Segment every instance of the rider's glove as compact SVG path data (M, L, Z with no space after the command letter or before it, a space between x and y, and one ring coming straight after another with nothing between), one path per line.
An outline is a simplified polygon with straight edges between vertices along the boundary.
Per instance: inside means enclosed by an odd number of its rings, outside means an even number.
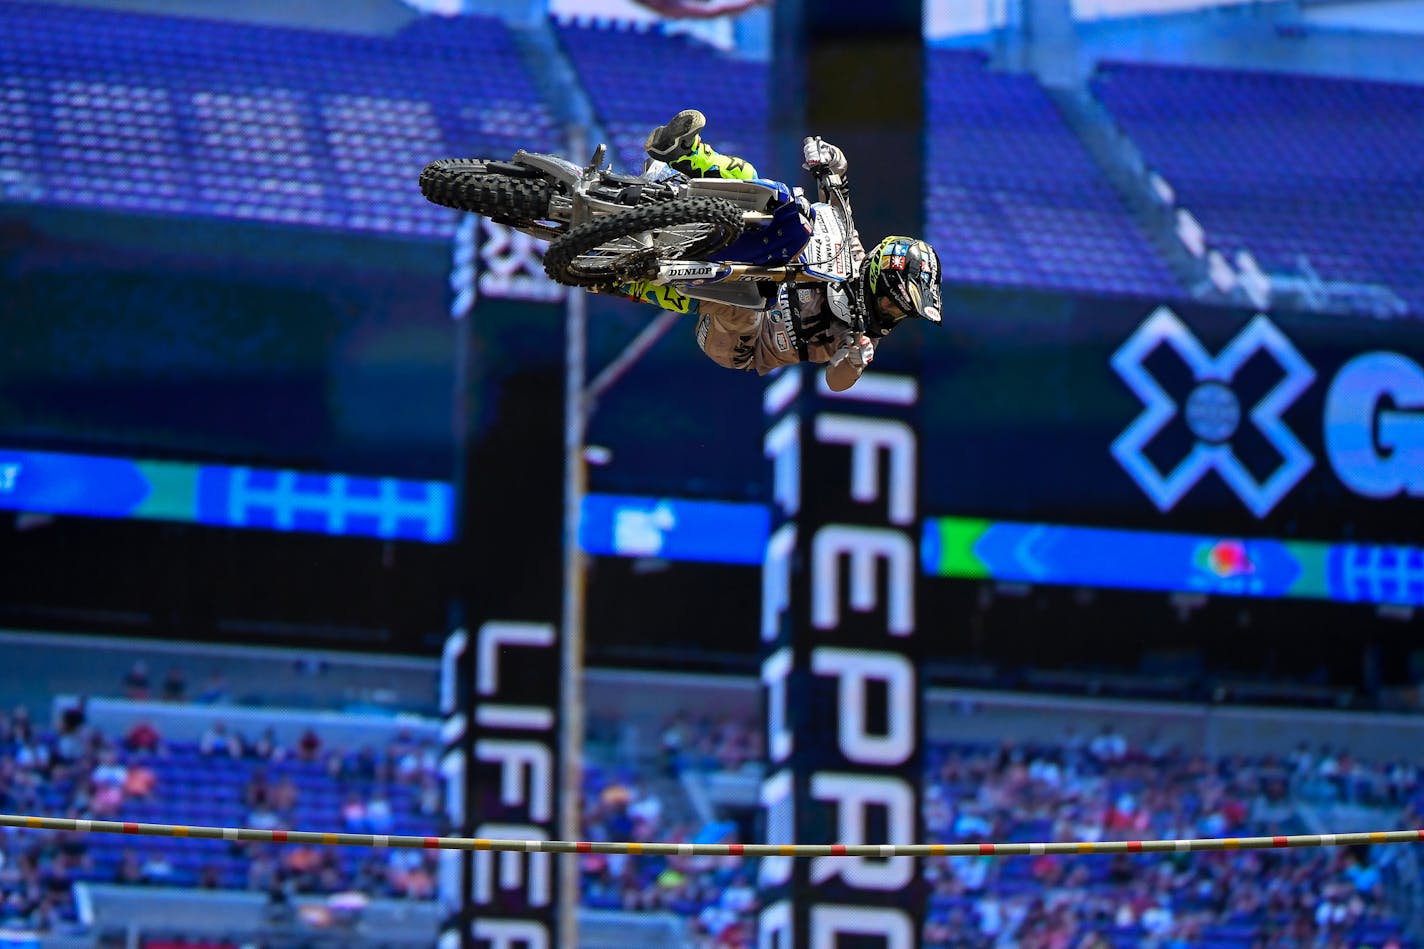
M823 171L842 176L847 174L848 164L844 154L838 147L824 141L818 137L813 136L803 139L803 168L814 173Z
M835 355L832 360L832 365L848 360L855 368L862 370L874 359L874 345L867 336L862 335L854 342L849 340Z

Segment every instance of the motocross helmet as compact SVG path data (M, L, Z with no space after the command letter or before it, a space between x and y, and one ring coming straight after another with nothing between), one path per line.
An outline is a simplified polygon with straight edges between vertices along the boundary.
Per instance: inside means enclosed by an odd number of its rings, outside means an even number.
M884 239L869 253L862 267L862 276L868 336L882 337L904 319L918 317L936 324L941 323L941 266L936 251L924 240L900 236L892 236Z

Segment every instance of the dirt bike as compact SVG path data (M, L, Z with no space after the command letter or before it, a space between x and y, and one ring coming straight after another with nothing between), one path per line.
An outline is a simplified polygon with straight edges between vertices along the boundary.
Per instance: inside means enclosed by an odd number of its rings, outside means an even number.
M649 159L640 175L619 174L603 164L606 147L600 144L585 167L555 155L518 150L510 161L483 159L442 159L427 164L419 177L422 194L435 204L483 215L548 243L543 267L554 282L604 291L638 280L673 286L686 297L760 308L785 284L846 283L856 272L851 252L854 230L843 180L818 161L819 139L807 138L804 147L808 164L832 201L810 203L799 188L768 179L689 178ZM854 318L863 326L863 313Z

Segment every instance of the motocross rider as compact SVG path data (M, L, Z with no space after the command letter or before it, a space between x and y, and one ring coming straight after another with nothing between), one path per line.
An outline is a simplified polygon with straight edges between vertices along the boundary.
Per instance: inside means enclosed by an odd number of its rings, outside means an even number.
M857 233L853 235L852 257L859 275L843 284L824 284L799 289L799 313L802 331L798 340L784 287L765 309L752 309L685 297L672 287L640 281L619 288L631 298L697 317L696 336L700 349L721 366L763 373L804 360L827 365L826 382L833 391L851 388L874 357L877 343L905 318L922 318L938 325L941 318L940 262L934 249L924 240L899 236L886 237L867 256ZM756 168L741 158L719 154L699 138L706 119L699 110L683 110L646 137L646 153L689 177L756 178ZM848 163L840 148L810 138L804 168L845 177ZM865 333L857 336L851 328L851 307L859 304L865 316ZM818 174L819 198L825 203L833 200Z

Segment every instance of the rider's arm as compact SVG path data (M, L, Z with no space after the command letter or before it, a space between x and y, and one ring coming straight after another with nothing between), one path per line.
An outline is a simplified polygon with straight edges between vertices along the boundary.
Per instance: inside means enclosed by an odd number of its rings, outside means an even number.
M831 365L826 369L826 381L829 389L838 392L847 390L858 380L863 372L863 368L853 366L847 359Z
M816 176L816 195L822 201L841 210L849 221L855 220L850 211L850 185L848 179L850 164L842 150L818 137L812 136L805 139L801 144L803 162L801 166ZM853 242L852 253L857 263L865 256L865 247L861 244L859 232L851 231L851 238Z
M861 336L857 339L848 333L843 347L827 367L826 374L827 387L834 391L845 391L855 384L873 358L876 344L867 337Z

